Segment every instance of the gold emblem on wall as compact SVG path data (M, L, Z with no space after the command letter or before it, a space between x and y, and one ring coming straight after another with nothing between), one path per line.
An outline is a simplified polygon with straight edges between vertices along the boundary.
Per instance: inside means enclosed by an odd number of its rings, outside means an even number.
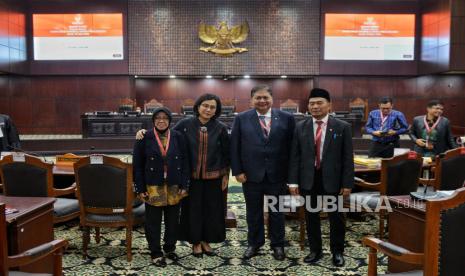
M211 52L221 56L231 56L235 53L241 53L249 50L246 48L239 48L234 46L233 44L237 44L242 42L246 40L249 32L249 25L246 21L240 25L234 26L230 29L226 21L221 21L217 29L214 25L207 25L201 21L200 23L198 33L199 38L204 42L209 44L213 44L213 46L207 47L200 47L199 50L206 52Z

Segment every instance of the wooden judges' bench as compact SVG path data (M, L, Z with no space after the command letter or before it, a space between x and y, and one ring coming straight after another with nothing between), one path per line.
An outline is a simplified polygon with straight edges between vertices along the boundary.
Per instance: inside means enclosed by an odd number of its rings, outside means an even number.
M137 131L142 128L147 129L152 127L152 114L138 114L134 112L124 114L109 112L94 112L92 113L87 113L81 116L83 138L108 137L134 136ZM351 124L353 137L361 137L362 135L361 130L362 126L361 117L353 116L350 114L339 115L336 117ZM218 119L230 127L231 129L235 115L223 115ZM186 117L186 115L180 114L173 114L172 127L178 121ZM297 122L306 118L306 115L302 114L293 114Z

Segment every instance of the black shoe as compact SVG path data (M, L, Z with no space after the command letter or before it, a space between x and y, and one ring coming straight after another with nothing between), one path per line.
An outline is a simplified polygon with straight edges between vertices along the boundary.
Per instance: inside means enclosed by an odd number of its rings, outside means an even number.
M335 265L333 266L340 267L344 266L345 260L344 262L344 258L342 254L343 253L333 253L332 260L333 264Z
M280 261L284 260L286 256L285 257L284 248L282 247L274 247L273 250L273 254L272 254L275 260L279 260Z
M203 252L197 252L199 253L193 252L192 255L197 258L203 258Z
M258 248L252 246L248 246L243 255L243 259L249 259L257 255L258 253Z
M216 256L217 254L214 250L208 251L204 250L203 253L208 256Z
M194 245L192 248L192 254L194 257L201 258L203 257L203 252L204 251L200 250L200 252L195 252L194 249ZM202 248L200 247L201 250Z
M160 267L166 267L167 265L166 261L164 257L160 257L152 259L152 263L153 262L155 266Z
M312 251L311 253L304 258L304 262L307 263L315 263L321 259L322 257L323 256L321 251Z
M179 260L179 256L174 252L169 252L165 254L165 257L173 261L175 261Z

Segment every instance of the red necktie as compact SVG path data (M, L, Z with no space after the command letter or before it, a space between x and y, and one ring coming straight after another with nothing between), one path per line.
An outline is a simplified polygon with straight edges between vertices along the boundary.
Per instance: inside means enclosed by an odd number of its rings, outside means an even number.
M316 159L316 168L319 169L321 164L320 151L321 142L322 132L322 127L323 121L316 121L316 122L318 125L316 132L315 139L315 145L316 151L315 149Z

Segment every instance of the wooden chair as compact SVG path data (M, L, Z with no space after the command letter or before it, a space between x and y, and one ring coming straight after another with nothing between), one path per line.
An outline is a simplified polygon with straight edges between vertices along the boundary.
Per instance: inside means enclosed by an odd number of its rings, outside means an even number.
M233 99L223 99L222 102L222 106L221 115L230 116L235 112L235 108L236 108L235 104L235 100Z
M296 102L290 99L287 99L287 100L281 103L280 106L280 110L288 112L292 114L300 112L299 111L299 104Z
M0 203L0 270L0 276L15 275L18 273L18 275L37 275L24 272L9 272L9 268L27 265L39 261L43 258L53 254L54 258L53 265L53 275L57 276L62 274L62 255L68 244L67 240L55 240L38 246L16 255L12 256L8 256L8 249L7 226L5 212L5 204Z
M182 102L181 112L185 115L194 115L193 111L193 107L195 103L196 102L192 99L187 99Z
M141 204L134 206L133 180L132 165L123 162L117 158L105 156L90 156L82 159L74 164L77 187L77 193L81 212L80 215L80 223L83 228L83 253L84 259L87 255L87 248L90 241L90 227L96 227L96 242L100 243L100 227L109 227L113 228L126 227L126 238L127 260L131 262L132 258L131 250L132 244L132 226L143 222L145 211L145 205ZM100 161L94 162L95 158Z
M355 98L349 102L349 108L350 112L356 114L360 114L361 118L363 122L367 120L368 118L368 101L366 98L365 100L361 98Z
M144 102L144 113L152 113L158 108L163 107L163 104L155 99L151 99L150 101L146 102Z
M436 190L454 190L463 187L465 182L465 148L458 148L447 151L442 157L442 155L436 156L436 164L434 172L435 176L433 179L426 180L422 180L422 184L427 184L432 183L432 184Z
M365 237L362 243L370 248L368 259L368 276L373 276L377 275L377 250L388 256L402 262L412 264L423 265L423 271L414 271L396 274L386 274L389 275L433 276L442 275L446 276L455 275L463 275L465 270L465 236L463 233L463 223L465 220L465 188L458 189L451 197L442 199L428 200L426 203L426 214L424 244L424 253L418 252L412 252L394 244L371 237Z
M422 155L415 153L417 152L409 151L411 152L388 159L382 159L381 166L381 181L376 183L367 182L362 179L357 179L355 185L372 191L365 191L352 193L349 198L350 203L356 203L365 202L372 211L382 203L381 196L407 195L411 192L417 191L423 163ZM379 236L384 237L384 218L386 214L385 208L379 208Z
M57 197L54 206L54 223L60 223L79 217L79 207L77 199L65 198L59 198L59 196L72 195L75 193L76 185L74 184L67 188L63 189L58 189L54 188L53 179L53 164L47 163L36 157L24 155L24 162L20 161L15 161L12 155L4 157L0 162L0 175L4 183L4 195L9 196L40 197Z
M123 113L129 111L134 111L134 110L136 106L136 101L137 100L128 98L124 98L120 100L120 105L119 103L118 111L119 113Z

